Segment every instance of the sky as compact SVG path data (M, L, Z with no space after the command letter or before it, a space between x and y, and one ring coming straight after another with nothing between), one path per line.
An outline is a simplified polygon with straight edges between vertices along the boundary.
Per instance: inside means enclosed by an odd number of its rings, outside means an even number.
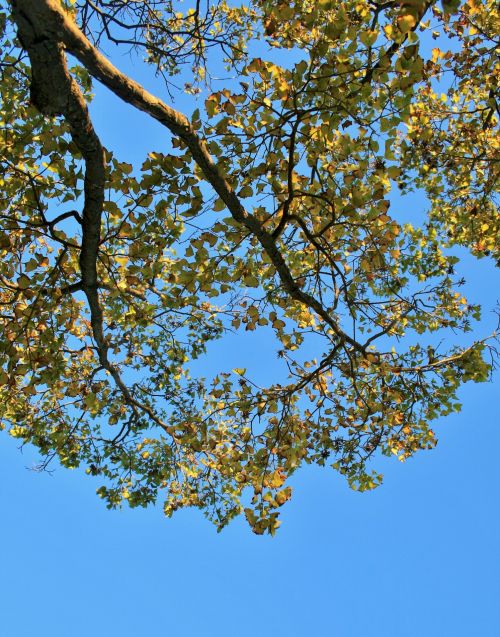
M34 461L27 448L21 455L16 442L4 435L0 447L0 494L3 510L1 530L0 634L11 637L86 637L158 635L186 637L302 637L308 635L339 637L498 637L500 630L500 571L498 450L500 437L495 408L499 388L497 384L468 385L461 394L464 410L439 423L436 429L441 442L435 450L421 453L403 464L391 459L384 463L385 482L378 490L362 494L353 492L333 470L307 468L293 477L294 497L282 510L283 524L274 538L253 535L244 520L236 520L220 534L196 511L181 511L168 521L159 508L107 511L94 492L95 484L80 472L58 469L52 476L27 470Z
M394 459L378 459L374 468L384 471L384 485L372 492L357 494L332 469L304 468L293 477L294 497L282 510L282 526L274 538L253 535L243 518L235 521L220 534L198 511L180 511L169 521L158 508L109 511L95 494L96 483L81 471L56 468L52 475L30 471L38 457L5 434L0 437L0 500L2 504L0 587L0 634L9 637L136 637L142 635L193 637L301 637L311 635L338 637L496 637L500 636L500 524L498 464L500 437L497 382L466 385L460 393L463 410L437 422L435 429L440 442L435 450L420 453L403 464ZM92 113L97 131L121 161L133 161L168 141L167 133L97 87ZM496 324L491 309L500 278L490 262L467 260L467 289L472 301L485 301L484 335ZM223 363L238 344L218 345L218 357ZM128 61L116 60L123 69Z

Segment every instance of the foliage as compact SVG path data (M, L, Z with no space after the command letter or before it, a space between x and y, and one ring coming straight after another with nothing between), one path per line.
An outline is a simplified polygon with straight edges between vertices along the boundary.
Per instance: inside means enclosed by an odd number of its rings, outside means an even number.
M461 294L455 246L465 246L477 257L500 258L500 227L494 198L498 166L498 14L493 0L446 1L442 6L431 0L306 0L228 4L225 0L186 9L176 1L136 0L12 0L1 9L1 265L0 416L12 435L39 448L45 467L55 456L66 468L81 466L104 482L97 492L110 505L144 506L162 496L167 516L183 506L200 507L220 528L242 511L255 533L275 532L280 508L292 495L286 479L303 463L332 464L356 490L372 489L382 478L366 465L375 451L405 459L436 444L430 421L459 408L455 393L465 381L485 382L491 369L491 342L483 339L460 346L459 332L470 332L481 311ZM92 78L170 130L172 148L154 148L140 165L130 166L101 144L89 114ZM217 339L254 331L264 367L278 357L284 374L267 386L245 368L222 369L210 379L198 374ZM171 96L182 90L193 105L188 118L118 71L102 53L112 42L136 53L136 65L151 65ZM426 193L429 210L412 210L412 225L403 223L391 190ZM67 52L80 64L68 69ZM270 335L277 347L266 351Z

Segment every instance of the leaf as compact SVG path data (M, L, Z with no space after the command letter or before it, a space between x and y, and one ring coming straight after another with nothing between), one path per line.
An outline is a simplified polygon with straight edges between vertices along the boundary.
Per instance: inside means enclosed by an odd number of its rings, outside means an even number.
M209 117L213 117L219 110L218 105L218 97L215 95L211 95L205 102L205 107L207 114Z
M283 484L286 479L286 475L283 470L283 469L279 468L269 476L266 481L268 486L272 488L279 488Z
M213 210L217 212L221 211L227 206L221 198L218 198L215 202L213 206Z
M251 187L249 186L245 186L239 191L238 195L239 197L246 198L253 196L253 191Z
M378 35L378 31L374 30L368 30L360 33L360 41L368 47L371 47L376 42Z
M403 33L407 33L416 26L417 20L415 16L411 14L406 14L408 15L399 16L397 20L398 29Z
M30 286L31 282L30 278L27 275L23 274L17 280L17 285L21 290L25 290Z

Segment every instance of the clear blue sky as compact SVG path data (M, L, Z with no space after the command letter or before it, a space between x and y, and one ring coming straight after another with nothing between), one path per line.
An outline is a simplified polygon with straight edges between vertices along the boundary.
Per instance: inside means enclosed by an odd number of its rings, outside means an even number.
M275 538L253 536L244 520L237 520L220 535L198 512L181 512L168 521L158 509L107 511L95 494L97 484L80 472L57 469L52 476L26 470L37 460L30 450L17 451L18 442L2 434L0 448L0 490L3 512L1 528L0 635L7 637L130 637L160 635L187 637L308 637L496 637L500 636L500 525L498 459L500 440L498 376L496 384L467 385L461 393L464 410L436 424L439 446L401 465L397 460L376 461L385 473L385 484L374 492L361 494L350 491L345 481L329 469L304 469L294 477L294 498L282 511L283 524ZM117 150L119 159L131 161L167 143L168 134L99 90L94 107L95 123L106 145ZM467 268L471 301L483 300L492 308L499 277L485 261ZM496 323L487 312L484 333Z
M386 463L385 484L374 492L361 494L350 491L344 481L330 470L305 470L296 475L294 498L283 510L283 524L275 538L254 536L240 519L220 534L197 512L181 512L168 521L159 509L107 511L94 493L95 485L80 472L61 469L51 476L26 471L32 460L26 451L21 457L14 442L3 435L0 447L2 522L2 560L0 584L0 634L10 637L134 637L152 635L188 637L301 637L306 636L361 637L497 637L500 633L500 566L498 453L500 433L495 412L499 386L469 385L462 395L465 409L439 425L440 443L434 451L422 453L403 465L394 460Z

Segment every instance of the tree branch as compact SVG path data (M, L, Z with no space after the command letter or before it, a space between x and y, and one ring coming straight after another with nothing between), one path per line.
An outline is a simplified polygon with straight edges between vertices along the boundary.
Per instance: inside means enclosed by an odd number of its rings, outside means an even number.
M59 2L31 0L14 0L12 4L20 42L29 55L32 71L31 100L41 113L48 116L63 116L69 125L72 137L85 162L84 203L82 219L82 243L79 262L82 282L67 287L66 292L81 290L85 293L90 311L93 336L96 343L100 365L110 373L137 421L140 416L140 410L146 413L152 420L166 430L165 425L148 406L135 399L122 379L118 369L108 358L108 343L104 334L102 309L99 298L98 289L97 259L101 236L101 220L103 211L106 165L104 149L93 127L85 101L78 85L68 71L64 46L55 16L62 12Z
M206 179L224 202L234 219L249 230L258 240L270 259L278 274L284 289L292 298L308 307L324 320L338 338L360 352L364 352L364 347L342 330L337 322L316 298L304 291L293 277L271 233L266 230L256 218L245 210L229 182L223 175L211 157L204 140L200 139L187 118L144 89L141 85L122 73L93 46L80 30L69 14L65 12L57 0L16 0L15 5L23 7L36 23L43 25L44 36L63 42L66 47L86 68L90 74L101 82L120 98L158 121L185 143Z

